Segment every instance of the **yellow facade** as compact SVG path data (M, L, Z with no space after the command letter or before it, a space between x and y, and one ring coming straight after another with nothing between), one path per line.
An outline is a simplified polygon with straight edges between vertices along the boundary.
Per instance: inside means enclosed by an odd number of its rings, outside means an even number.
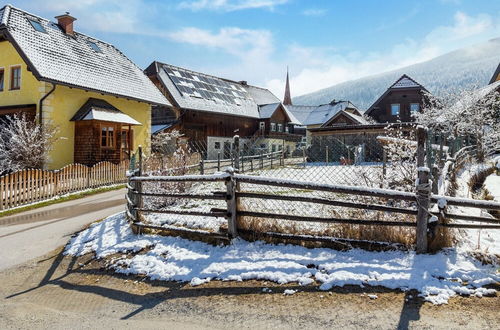
M133 127L134 135L133 145L135 149L141 144L146 154L150 150L151 106L150 104L99 93L89 92L82 89L71 88L61 85L57 85L53 93L45 99L42 108L43 112L42 117L45 124L50 123L58 128L58 139L49 155L45 167L49 169L57 169L74 162L74 145L75 123L70 120L73 116L89 98L97 98L105 100L143 125ZM0 67L5 69L4 91L0 91L0 107L30 104L36 104L38 117L39 111L38 107L40 99L51 90L53 84L38 81L32 73L27 70L27 66L15 49L9 42L4 41L0 43ZM10 91L10 66L21 65L22 69L21 78L21 89Z

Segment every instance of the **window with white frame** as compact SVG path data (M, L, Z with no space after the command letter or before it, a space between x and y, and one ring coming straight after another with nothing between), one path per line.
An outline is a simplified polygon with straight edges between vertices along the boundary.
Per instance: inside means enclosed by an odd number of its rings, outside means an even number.
M219 150L221 146L221 143L219 142L214 142L214 149Z
M21 85L21 66L14 66L9 70L11 71L10 80L10 88L11 90L15 90L20 89Z
M263 121L259 122L259 126L260 130L264 130L265 128L265 123L266 122Z
M411 103L410 106L410 112L413 113L418 112L420 109L420 104L418 103Z
M391 115L396 116L398 116L400 112L400 104L391 104Z
M288 133L289 131L289 127L287 124L285 127L285 132Z
M275 132L276 130L276 124L275 123L271 123L270 126L272 132Z
M283 124L279 123L277 126L277 130L278 132L282 132L283 130Z

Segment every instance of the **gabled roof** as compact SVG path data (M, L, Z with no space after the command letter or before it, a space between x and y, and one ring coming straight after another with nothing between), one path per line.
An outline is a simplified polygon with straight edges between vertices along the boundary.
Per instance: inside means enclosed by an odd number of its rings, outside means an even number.
M144 72L149 76L155 76L169 93L177 107L185 109L210 112L231 115L254 118L258 119L262 118L259 106L273 104L280 104L280 100L267 89L249 85L245 82L239 82L214 76L167 64L154 61ZM270 107L266 107L264 111L268 111Z
M359 111L356 106L349 101L332 101L331 103L317 106L302 106L290 105L286 107L300 120L301 124L305 126L312 125L322 125L329 120L339 112L348 109L354 110L359 113Z
M70 121L96 120L121 123L132 125L140 125L140 123L134 119L124 113L106 101L101 99L89 98L86 102L75 114Z
M293 114L293 113L288 110L286 106L281 103L271 103L273 104L261 105L259 106L260 118L263 119L271 118L272 116L277 110L281 108L285 113L288 118L290 124L296 125L300 125L301 124Z
M491 84L498 80L497 79L500 74L500 62L494 73L489 83L490 84Z
M326 127L330 125L330 123L340 116L343 115L349 118L354 121L355 125L361 125L368 124L368 121L360 115L354 114L348 111L344 110L341 110L338 112L321 126L322 127Z
M59 25L48 20L8 5L0 9L0 33L11 42L38 80L117 96L154 104L166 105L170 104L139 67L112 45L78 32L71 36L63 32ZM47 33L35 30L29 20L38 21ZM96 45L100 51L93 50L92 43Z
M425 91L427 91L425 87L417 82L406 74L403 74L400 78L396 80L396 82L391 85L376 101L365 111L365 114L370 114L378 103L390 92L393 90L404 89L409 89L414 90L419 89Z

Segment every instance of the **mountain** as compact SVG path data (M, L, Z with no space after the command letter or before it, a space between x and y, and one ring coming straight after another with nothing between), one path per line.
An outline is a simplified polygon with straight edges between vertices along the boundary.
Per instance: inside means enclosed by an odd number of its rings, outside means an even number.
M442 95L446 91L451 91L459 89L487 85L500 61L500 37L485 42L453 51L430 60L395 70L342 83L308 94L293 98L293 104L298 105L315 105L329 103L332 99L343 100L349 100L361 109L365 110L393 83L403 74L407 74L425 87L436 96Z

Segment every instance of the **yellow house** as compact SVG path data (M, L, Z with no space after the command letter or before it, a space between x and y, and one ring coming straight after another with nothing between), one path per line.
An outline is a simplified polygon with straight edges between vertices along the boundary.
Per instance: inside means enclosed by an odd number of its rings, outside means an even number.
M171 105L158 89L140 69L113 45L74 31L73 26L76 19L67 13L56 17L57 23L31 14L11 6L7 5L0 9L0 117L22 111L33 117L43 125L53 125L58 128L59 136L46 162L45 168L55 169L74 162L90 165L103 160L115 162L128 158L138 145L142 145L147 154L150 147L151 105Z

